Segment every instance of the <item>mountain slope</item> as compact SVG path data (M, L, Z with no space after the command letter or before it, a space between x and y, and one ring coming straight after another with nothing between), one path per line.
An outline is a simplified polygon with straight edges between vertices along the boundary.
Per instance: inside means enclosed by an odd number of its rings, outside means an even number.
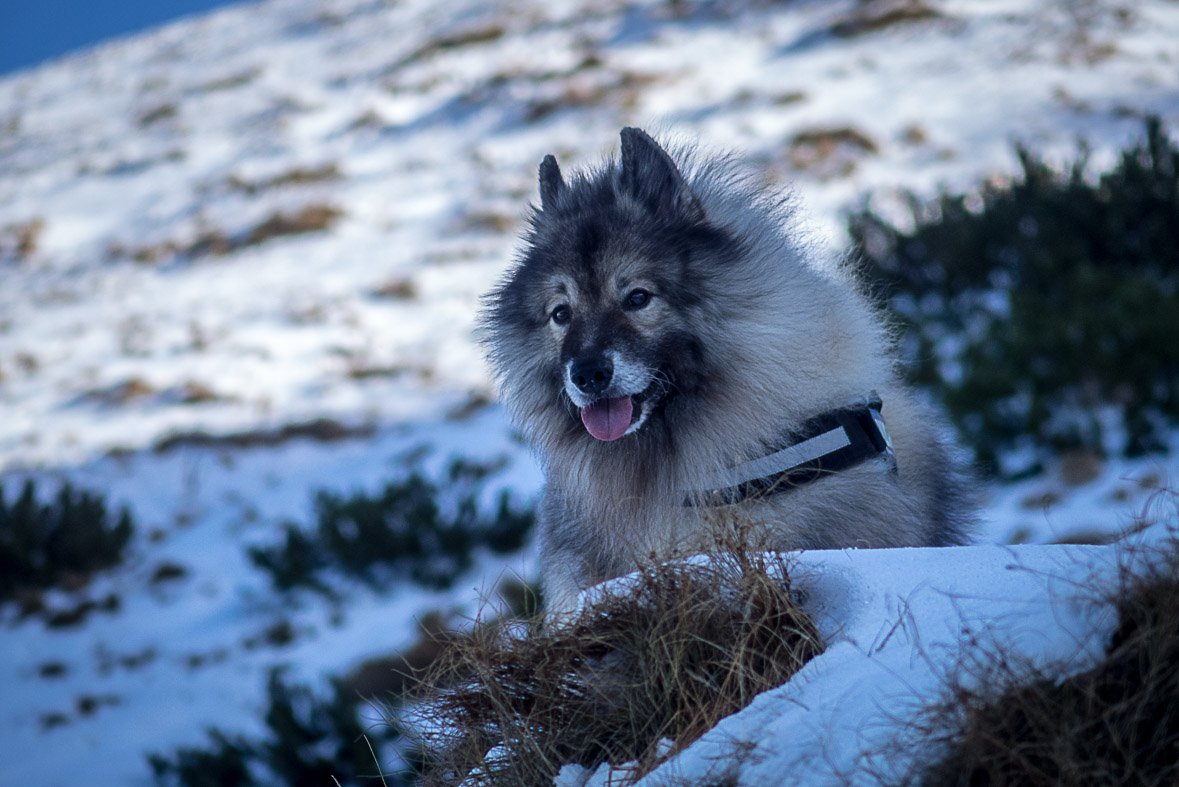
M1052 154L1070 155L1078 134L1091 141L1097 166L1138 130L1147 111L1179 121L1174 79L1179 6L1160 0L1127 5L1023 0L886 3L460 3L275 0L233 7L106 45L0 80L0 433L0 484L10 493L34 477L46 494L63 480L105 492L131 509L140 525L128 564L76 590L45 593L51 611L117 595L121 606L61 630L0 605L0 740L3 780L26 785L146 783L145 751L201 743L205 726L256 733L266 673L282 663L312 683L415 640L414 617L432 609L469 614L505 571L533 575L529 552L507 561L487 555L449 592L346 586L346 603L278 595L245 557L245 546L274 543L284 522L312 523L316 489L368 490L418 469L437 479L456 456L496 465L484 505L506 488L521 507L537 493L540 473L502 419L473 332L478 300L510 261L543 154L553 151L566 168L590 165L615 149L622 125L637 124L736 152L797 193L816 243L843 252L841 212L866 197L902 216L903 189L929 195L940 184L962 187L1015 172L1014 137ZM1083 529L1111 530L1128 523L1167 479L1163 459L1110 462L1096 481L1080 487L1050 475L994 492L984 540L1052 541ZM263 633L284 622L292 640L268 644ZM166 563L184 568L178 580L152 580Z

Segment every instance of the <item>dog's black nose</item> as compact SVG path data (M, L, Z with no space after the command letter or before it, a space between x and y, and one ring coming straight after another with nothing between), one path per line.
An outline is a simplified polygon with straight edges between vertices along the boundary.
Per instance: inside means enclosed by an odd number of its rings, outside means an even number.
M612 378L613 366L609 359L600 356L574 360L570 368L570 377L578 389L587 394L593 395L600 393L607 388Z

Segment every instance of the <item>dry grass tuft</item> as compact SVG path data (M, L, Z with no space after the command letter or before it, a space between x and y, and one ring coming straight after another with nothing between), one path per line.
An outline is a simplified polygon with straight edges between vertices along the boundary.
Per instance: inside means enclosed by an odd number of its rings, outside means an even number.
M224 434L211 434L203 431L177 432L166 435L155 443L152 450L156 453L165 453L181 447L236 448L274 447L299 438L324 443L371 437L376 428L369 424L351 426L329 418L318 418L309 421L292 423L273 429L262 429Z
M25 222L0 227L0 262L10 259L17 262L21 262L31 259L37 250L45 227L44 219L35 218Z
M842 38L851 38L906 24L941 18L943 14L925 0L865 0L856 5L853 10L831 26L830 31L834 36Z
M422 737L432 759L426 771L425 784L519 785L550 784L564 763L576 763L591 769L610 762L620 783L639 777L713 727L718 721L749 704L757 694L782 684L823 649L816 627L795 601L782 557L737 550L713 554L707 563L650 563L561 626L499 623L479 627L429 684L457 687L428 699L413 714L429 725Z
M327 204L315 204L307 206L292 214L275 213L249 231L241 245L246 246L258 244L276 237L302 234L330 229L343 214L339 209Z
M796 169L810 172L823 180L851 175L861 158L879 153L879 146L869 135L855 128L847 126L807 128L795 134L789 143L788 158Z
M227 180L228 188L253 196L277 188L335 181L341 178L342 174L337 163L329 162L318 166L296 167L266 179L250 180L238 175L231 175Z
M162 121L173 119L178 116L179 110L176 104L172 103L165 103L151 108L139 114L136 120L137 124L141 127L146 127L154 125Z
M1103 661L1089 671L1063 679L1049 670L1028 670L1005 664L988 664L988 676L976 690L955 685L941 707L934 710L929 730L940 730L938 737L949 744L945 757L916 776L915 781L928 785L1159 785L1179 785L1179 542L1170 542L1167 554L1149 574L1127 578L1113 600L1120 618Z

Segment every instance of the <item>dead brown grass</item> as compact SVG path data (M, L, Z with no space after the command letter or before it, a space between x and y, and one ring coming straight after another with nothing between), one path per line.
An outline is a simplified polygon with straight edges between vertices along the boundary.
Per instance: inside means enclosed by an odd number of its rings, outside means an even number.
M504 27L495 23L477 24L466 28L454 30L429 40L420 47L386 69L391 72L408 65L432 57L438 53L470 46L490 43L499 40L507 33Z
M274 447L299 438L324 443L372 436L376 429L370 424L350 426L329 418L319 418L308 421L288 424L275 429L262 429L224 434L212 434L202 431L178 432L167 435L155 443L152 450L156 453L163 453L183 447L234 448Z
M808 128L798 132L790 140L788 152L789 161L796 169L810 172L823 179L849 176L854 170L859 159L879 153L879 146L869 135L855 128L847 126Z
M830 32L837 37L850 38L872 33L895 26L916 22L939 18L943 15L925 0L869 0L857 4L851 12L831 26Z
M342 177L338 164L333 161L318 166L308 167L296 167L269 178L257 180L250 180L238 175L231 175L227 180L228 187L251 196L277 188L335 181Z
M641 776L764 691L782 684L824 648L813 623L795 602L783 559L754 551L738 550L713 554L708 563L648 563L618 589L606 593L573 620L560 625L496 623L478 628L427 683L457 687L423 701L414 715L426 723L423 743L432 756L424 780L428 784L516 785L549 784L564 764L576 763L592 769L606 762L617 768L614 778L621 784Z
M327 203L313 203L291 213L274 212L243 234L232 236L217 228L205 227L189 242L170 240L129 250L121 244L115 243L108 248L108 256L112 258L127 256L139 263L153 264L181 259L193 260L204 257L229 255L243 248L264 243L274 238L330 230L344 214L339 208ZM300 177L299 172L286 174L291 177Z
M1001 663L990 664L981 688L952 687L942 705L933 712L930 730L937 730L947 748L943 759L927 767L912 780L925 785L1045 785L1112 785L1171 786L1179 784L1179 542L1171 541L1148 574L1128 574L1112 600L1120 618L1104 659L1092 670L1063 679L1051 669L1038 670Z
M261 243L276 237L309 233L329 229L344 214L332 205L317 204L307 206L292 214L274 213L251 230L240 245L247 246Z
M137 124L141 127L146 127L154 125L162 121L172 119L178 116L179 112L178 107L172 103L165 103L151 108L139 114L137 118Z
M45 225L44 219L36 218L25 222L0 227L0 261L10 258L18 262L22 262L29 259L36 253Z
M394 300L412 300L418 297L418 289L412 280L407 278L396 278L378 285L370 291L373 297Z

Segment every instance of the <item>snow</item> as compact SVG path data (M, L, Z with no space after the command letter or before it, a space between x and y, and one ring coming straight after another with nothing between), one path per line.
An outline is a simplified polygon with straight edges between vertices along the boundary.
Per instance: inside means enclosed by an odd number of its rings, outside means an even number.
M925 703L937 700L947 679L962 662L986 664L985 652L1002 653L1008 663L1036 668L1055 667L1063 676L1091 666L1100 658L1118 617L1100 589L1115 588L1127 557L1119 546L987 545L945 549L854 550L800 553L791 572L829 647L783 686L760 695L750 706L728 718L645 780L649 784L667 783L671 776L693 783L725 774L749 785L778 783L785 772L794 784L844 784L872 773L903 780L911 761L899 746L908 722ZM1161 526L1151 536L1169 532Z
M682 16L665 3L514 0L511 4L268 0L225 8L0 79L0 451L0 483L9 494L30 476L47 492L65 479L129 506L139 526L130 562L78 591L49 594L51 607L118 594L123 607L63 631L0 606L0 782L30 785L148 783L144 752L202 743L206 726L254 733L269 667L288 663L298 678L316 682L412 641L415 617L438 608L468 614L504 571L536 575L530 551L506 560L487 557L450 592L350 590L338 607L319 597L280 598L245 557L246 546L273 543L283 522L310 523L315 490L374 489L419 467L437 477L453 457L508 461L484 495L508 488L521 506L536 497L541 474L489 398L492 386L474 334L478 301L511 259L541 156L553 151L568 170L615 150L619 128L633 123L738 153L797 193L809 216L803 228L822 249L845 251L842 216L865 200L903 220L903 195L1002 180L1016 172L1013 139L1065 161L1083 136L1101 167L1153 111L1174 129L1179 113L1174 83L1179 7L1163 0L1132 4L959 0L937 2L938 17L844 38L828 32L858 6L852 2L686 4ZM1029 657L1083 657L1105 624L1044 574L1110 576L1113 548L1049 545L1167 515L1163 490L1179 465L1166 457L1108 461L1085 483L1060 469L991 492L978 548L801 555L798 564L814 572L814 598L828 600L834 647L801 677L734 717L732 733L756 734L759 747L787 751L815 776L853 766L856 746L878 744L888 733L881 719L930 688L960 638L959 619L1004 625ZM153 452L169 434L273 429L327 417L369 435L336 442L293 441L270 447L191 446ZM213 234L239 243L268 217L329 205L343 214L328 229L238 246L223 254L183 251ZM827 160L799 142L808 131L843 129L861 134L868 144L842 143ZM691 774L724 748L724 725L674 762ZM298 636L287 646L246 648L244 643L280 619L290 621ZM185 567L186 577L160 585L148 579L165 560ZM780 758L741 766L744 784L773 773ZM87 717L75 709L83 695L118 698ZM334 167L337 175L281 184L283 177ZM38 221L33 250L20 252L17 237ZM42 664L66 663L62 678L41 678ZM918 622L887 634L904 613ZM62 714L68 723L46 728L47 714Z

